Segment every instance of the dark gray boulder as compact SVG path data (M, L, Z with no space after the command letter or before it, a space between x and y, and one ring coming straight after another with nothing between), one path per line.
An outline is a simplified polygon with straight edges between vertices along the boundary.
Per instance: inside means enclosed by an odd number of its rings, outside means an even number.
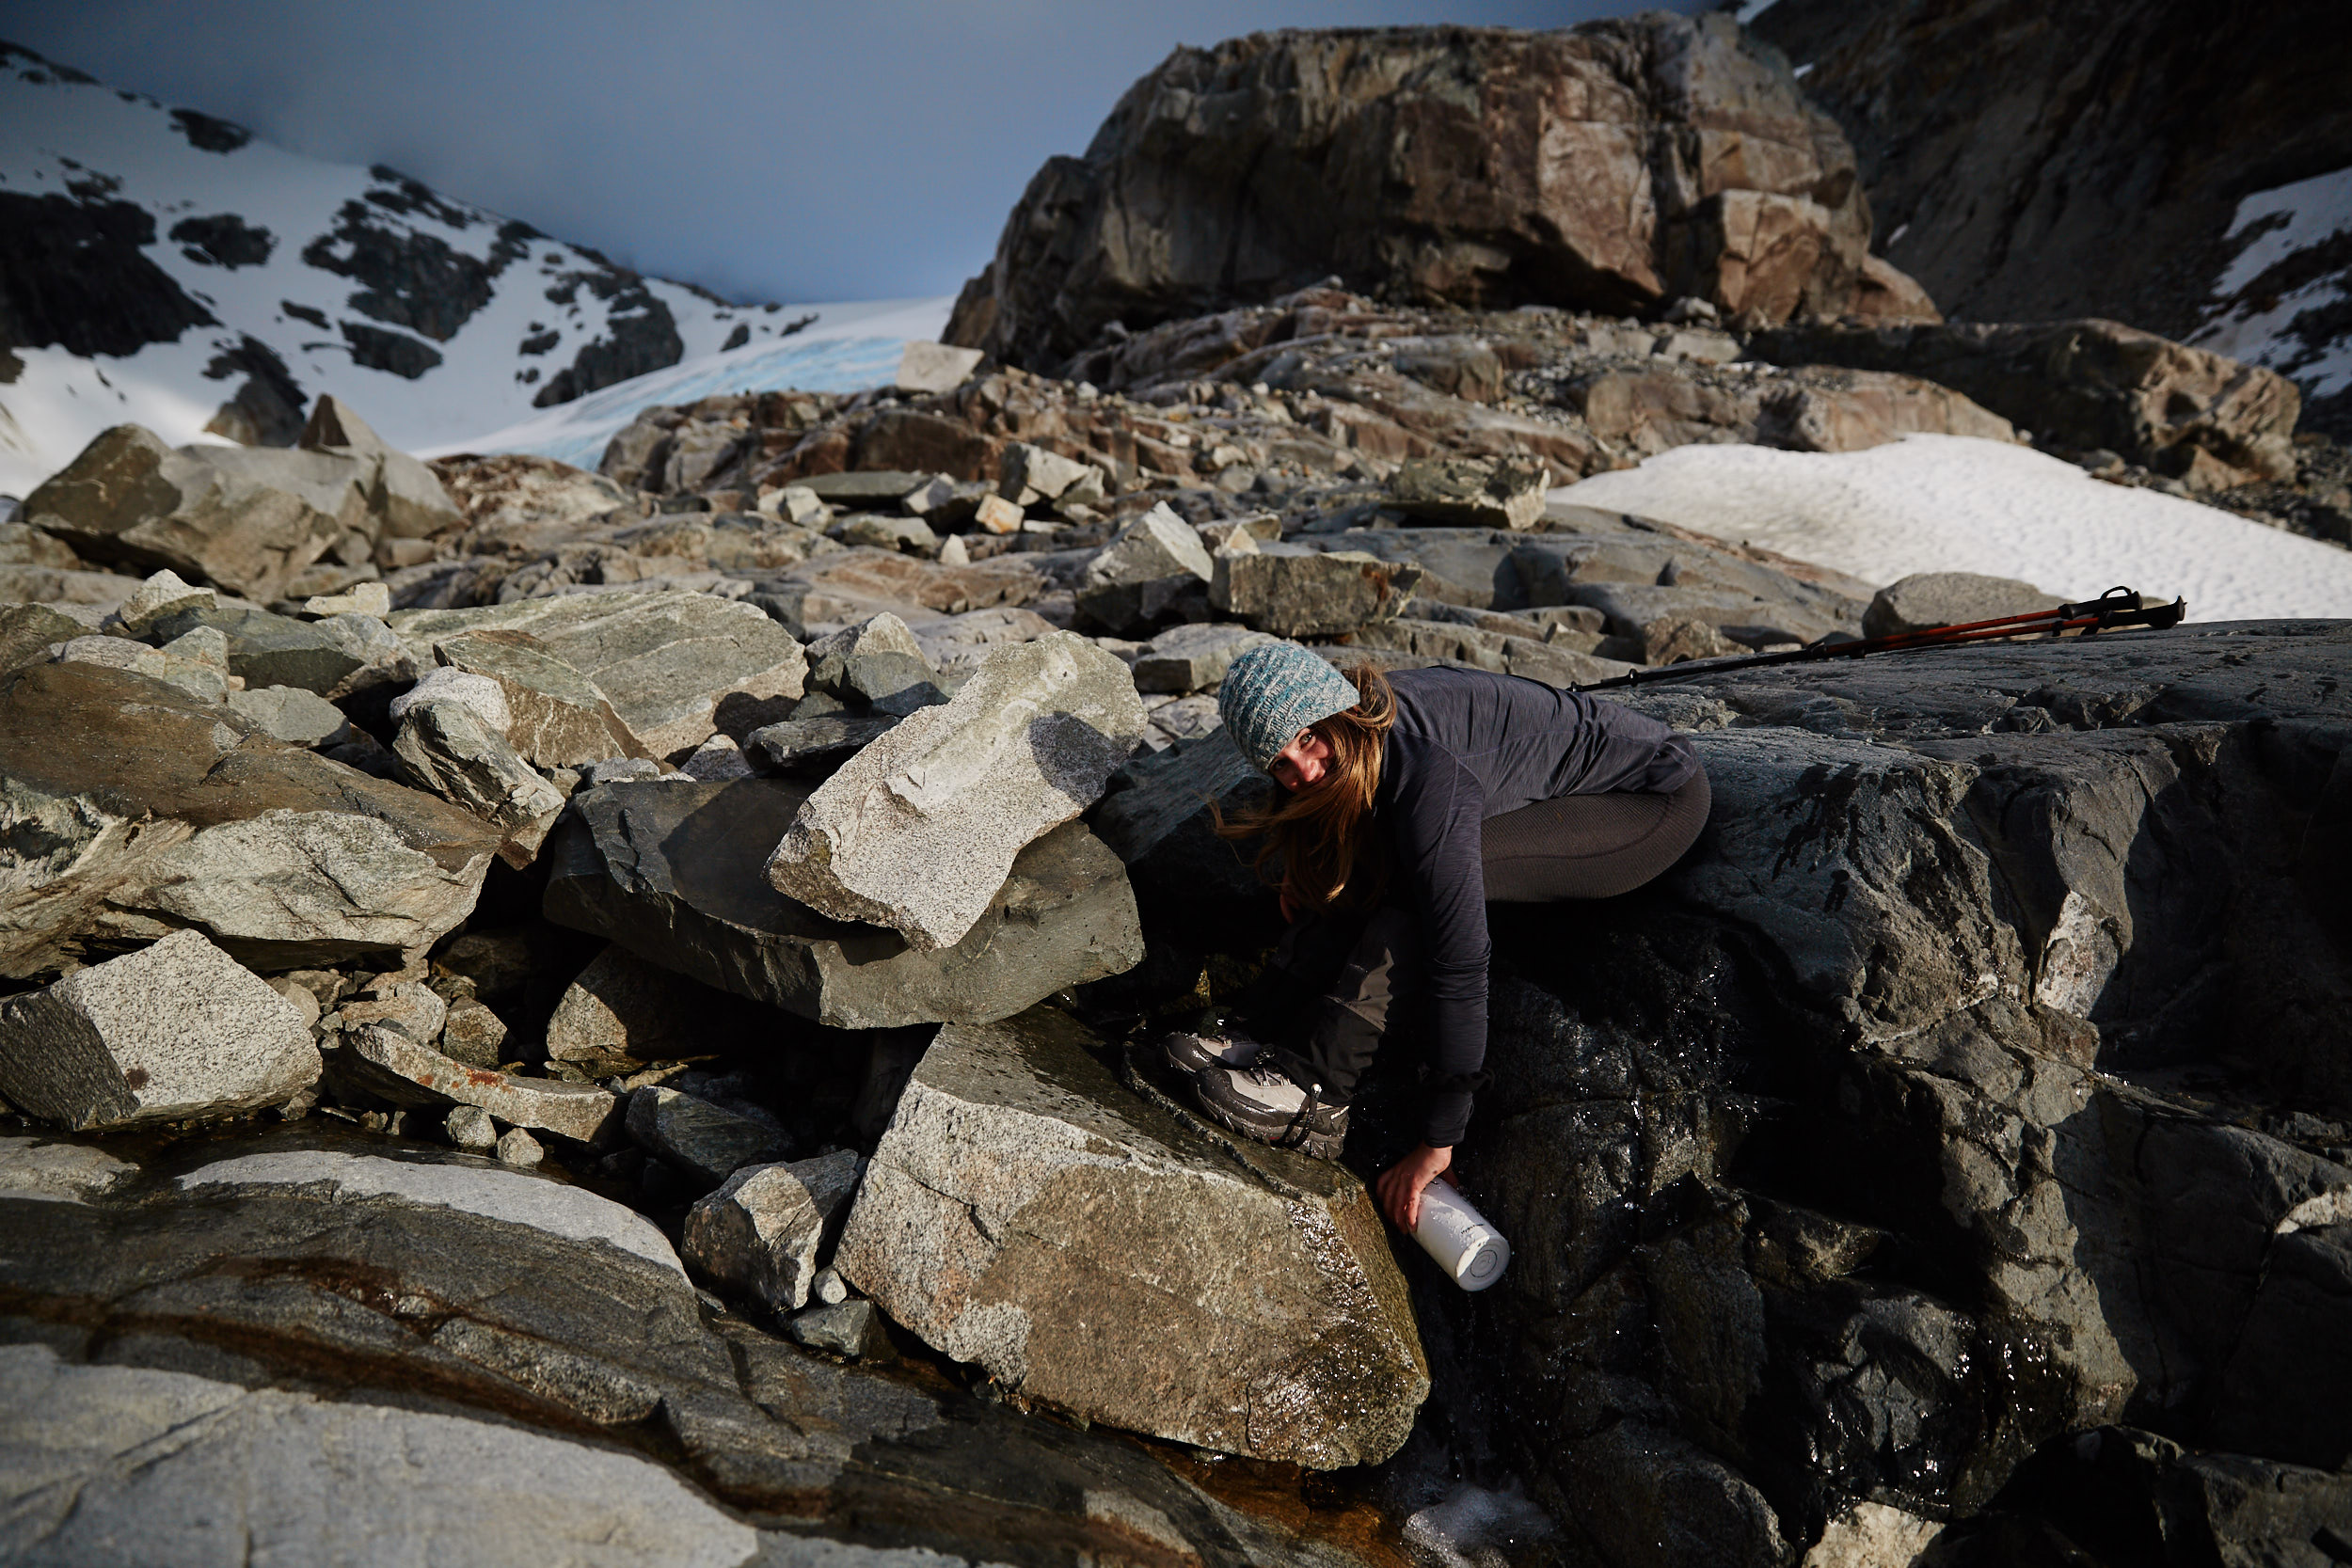
M1495 953L1487 1087L1454 1169L1516 1249L1511 1273L1469 1307L1500 1429L1546 1504L1607 1562L1783 1561L1863 1501L1938 1522L1979 1514L2026 1463L2107 1423L2156 1423L2211 1464L2335 1467L2347 1450L2329 1375L2352 1332L2340 1242L2352 1191L2352 961L2340 895L2352 860L2352 624L2217 625L1720 674L1634 692L1624 700L1689 730L1715 790L1711 824L1679 866L1636 895L1593 906L1491 907ZM1207 742L1114 788L1093 818L1128 851L1152 944L1195 956L1165 975L1176 990L1199 983L1201 958L1270 943L1232 849L1178 807L1180 769L1234 799ZM1409 1074L1359 1096L1359 1153L1376 1168L1384 1127L1410 1127Z
M725 990L841 1028L882 1028L926 1022L984 1022L1009 1016L1061 989L1125 971L1142 957L1142 941L1123 867L1081 823L1066 823L1022 849L1008 879L971 930L953 946L924 951L885 928L830 920L775 892L760 870L813 786L795 781L747 778L713 784L657 781L602 785L574 797L574 812L549 840L546 913L558 923L601 935L645 959Z

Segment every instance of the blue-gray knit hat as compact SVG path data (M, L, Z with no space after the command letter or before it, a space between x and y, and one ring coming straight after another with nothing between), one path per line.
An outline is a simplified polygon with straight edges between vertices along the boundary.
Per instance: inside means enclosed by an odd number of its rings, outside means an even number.
M1322 657L1294 641L1275 641L1255 645L1233 659L1218 690L1219 716L1244 756L1261 770L1269 768L1282 750L1312 723L1357 705L1360 695L1352 681Z

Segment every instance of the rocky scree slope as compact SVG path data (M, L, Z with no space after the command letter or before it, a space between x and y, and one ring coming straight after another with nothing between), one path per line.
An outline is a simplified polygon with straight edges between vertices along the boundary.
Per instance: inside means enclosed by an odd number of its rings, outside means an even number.
M1498 911L1494 1085L1462 1159L1520 1253L1495 1291L1471 1299L1384 1236L1356 1176L1248 1150L1194 1118L1133 1048L1247 978L1279 924L1202 814L1247 771L1214 726L1214 689L1232 652L1266 633L1308 635L1336 657L1473 664L1566 684L1647 662L1860 629L1869 587L1615 515L1549 505L1521 461L1406 455L1286 515L1001 435L994 481L843 467L742 492L646 492L557 464L446 464L421 544L502 565L496 589L391 610L389 471L348 409L319 410L316 445L246 469L243 510L176 509L191 492L112 482L152 438L108 436L45 499L26 541L169 537L195 572L284 527L302 474L346 465L319 538L358 539L336 595L277 610L157 572L113 601L12 607L5 754L16 994L0 1010L18 1104L92 1128L140 1122L89 1085L168 1080L235 1054L140 1023L140 962L245 966L274 1052L304 1029L318 1063L268 1133L34 1132L9 1180L135 1227L103 1266L45 1238L89 1223L70 1203L10 1203L24 1239L7 1282L21 1344L15 1376L126 1414L111 1439L18 1486L79 1486L134 1523L179 1517L160 1494L106 1481L167 1393L280 1433L324 1418L294 1396L418 1399L453 1456L485 1410L568 1448L531 1450L558 1474L579 1449L648 1458L607 1506L655 1506L682 1477L719 1530L794 1528L1047 1561L1115 1527L1207 1561L1328 1551L1207 1498L1155 1460L1100 1507L1037 1497L958 1448L930 1470L857 1437L849 1461L810 1433L866 1430L837 1402L901 1400L893 1354L997 1398L1185 1441L1354 1472L1397 1513L1436 1504L1454 1478L1518 1478L1543 1501L1567 1560L1787 1562L1813 1542L1889 1520L1951 1550L2044 1536L2129 1561L2062 1511L2080 1456L2151 1510L2217 1475L2334 1507L2341 1421L2301 1375L2338 1340L2335 1234L2352 1180L2333 1033L2345 986L2324 880L2337 867L2344 713L2339 625L2198 628L1803 673L1720 676L1637 701L1692 732L1719 785L1716 825L1673 877L1598 911ZM976 827L972 864L1011 869L969 931L926 949L883 927L829 918L777 891L762 863L866 748L912 721L943 807ZM445 1275L473 1254L453 1212L593 1242L592 1259L675 1256L710 1291L647 1364L555 1308L443 1306L510 1298ZM1082 641L1143 746L1037 835L1034 786L971 764L1002 739L977 677ZM1037 420L1120 420L1161 405L1016 372L950 392L809 402L786 456L915 405L944 423L983 389ZM286 1190L308 1241L230 1236L205 1194ZM1197 1279L1212 1354L1177 1355L1152 1311L1172 1270ZM1217 356L1285 313L1362 301L1300 300L1216 317L1180 342ZM2205 1537L2262 1542L2302 1516L2201 1502ZM649 415L644 445L616 443L614 467L697 434L677 410ZM1272 388L1184 378L1273 428ZM94 1376L136 1317L145 1358L119 1387ZM1395 1114L1369 1100L1352 1158L1384 1159ZM230 1306L148 1310L159 1275ZM421 1215L418 1257L352 1241ZM1525 314L1564 354L1602 324ZM1384 1371L1365 1377L1356 1330L1376 1322ZM1173 1226L1136 1274L1136 1225Z

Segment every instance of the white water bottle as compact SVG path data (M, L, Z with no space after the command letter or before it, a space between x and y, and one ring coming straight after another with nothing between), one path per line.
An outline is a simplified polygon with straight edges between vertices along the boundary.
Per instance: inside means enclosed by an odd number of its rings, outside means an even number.
M1508 1243L1457 1190L1444 1180L1433 1180L1422 1190L1419 1218L1413 1234L1417 1242L1463 1290L1474 1291L1487 1288L1501 1277L1511 1255Z

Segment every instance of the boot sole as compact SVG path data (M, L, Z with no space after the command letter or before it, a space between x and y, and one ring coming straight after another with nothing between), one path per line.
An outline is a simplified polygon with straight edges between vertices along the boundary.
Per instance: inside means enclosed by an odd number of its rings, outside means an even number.
M1199 1096L1199 1102L1203 1113L1220 1125L1241 1136L1270 1147L1285 1148L1319 1160L1331 1161L1338 1159L1343 1149L1345 1134L1344 1127L1336 1132L1309 1132L1296 1141L1283 1142L1283 1132L1269 1132L1218 1105L1205 1096Z

